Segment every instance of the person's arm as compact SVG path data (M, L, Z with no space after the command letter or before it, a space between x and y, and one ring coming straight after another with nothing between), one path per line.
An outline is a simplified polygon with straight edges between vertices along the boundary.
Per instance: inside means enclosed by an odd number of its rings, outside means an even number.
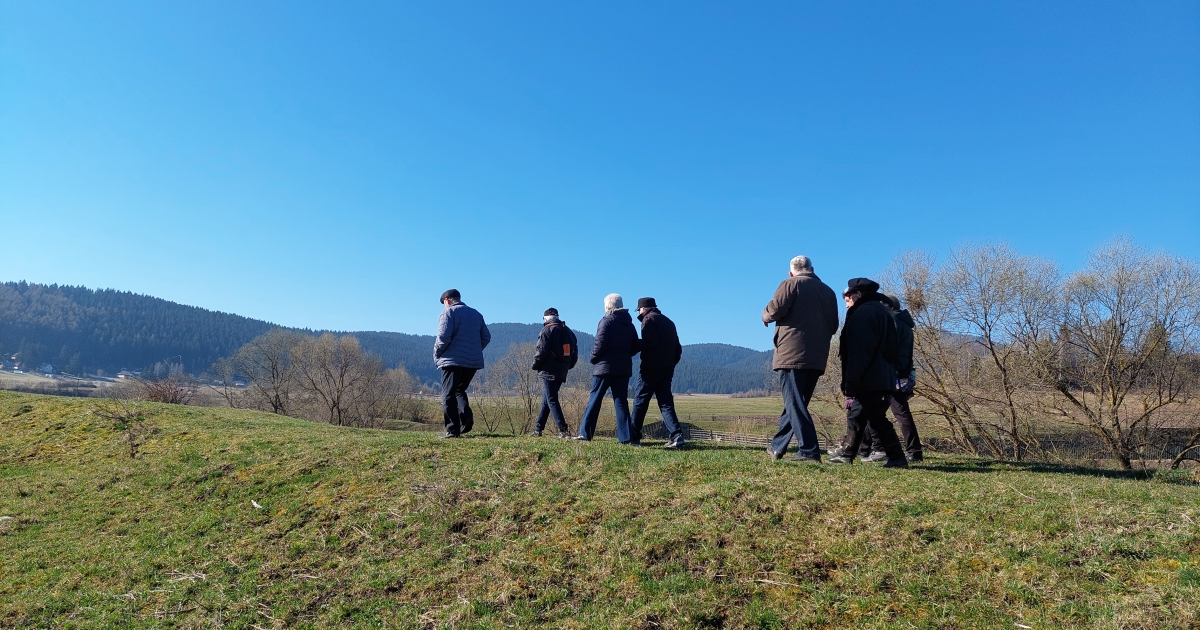
M434 353L435 359L441 357L449 346L453 338L454 332L454 322L451 316L450 309L444 309L440 315L438 331L435 338Z
M672 330L673 341L675 348L674 359L673 364L676 365L680 362L682 355L682 346L680 342L677 330Z
M552 341L549 326L544 326L538 337L532 368L534 370L538 370L542 368L551 357L548 352L548 347Z
M481 316L481 328L480 332L481 344L481 349L486 348L489 344L491 340L491 335L489 330Z
M845 355L843 366L843 388L847 396L854 396L861 393L859 389L861 380L872 361L878 346L873 313L863 308L852 319L848 319L845 325L847 330L843 336L843 340L849 339L853 340L849 347L844 349Z
M606 339L604 320L602 319L596 330L595 341L590 359L590 363L594 364L598 363L599 358L604 352L606 350L604 346Z
M776 322L786 318L791 309L794 298L794 292L789 289L788 283L784 281L778 287L772 299L763 310L762 319L764 326L768 326L772 322Z

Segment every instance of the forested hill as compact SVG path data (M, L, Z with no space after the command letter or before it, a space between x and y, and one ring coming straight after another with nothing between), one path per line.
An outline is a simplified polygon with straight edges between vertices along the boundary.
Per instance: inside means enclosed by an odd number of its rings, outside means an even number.
M162 361L181 361L188 372L201 375L214 363L275 326L269 322L183 305L150 296L105 289L11 282L0 284L0 358L7 360L15 354L26 369L38 369L49 363L57 370L75 374L147 369ZM723 344L685 345L683 359L677 369L674 389L679 392L726 393L762 388L766 382L771 353ZM366 351L379 355L389 367L401 365L424 382L433 383L440 378L432 360L433 336L391 332L352 332ZM484 355L492 363L513 345L536 341L540 324L494 323L488 325L493 338ZM586 331L595 325L568 322L577 333L582 357L589 357L595 338ZM587 365L580 365L581 376L587 371Z

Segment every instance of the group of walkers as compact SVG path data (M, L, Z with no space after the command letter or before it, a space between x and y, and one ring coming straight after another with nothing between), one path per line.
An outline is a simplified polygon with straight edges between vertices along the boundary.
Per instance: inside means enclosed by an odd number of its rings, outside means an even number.
M553 307L545 311L533 364L543 383L543 401L532 435L541 436L552 417L560 437L588 441L594 437L603 399L609 391L614 402L617 440L626 445L641 445L643 422L654 397L669 435L665 448L678 449L684 446L683 430L675 413L671 383L683 351L674 323L661 313L654 298L640 298L637 304L640 338L619 293L604 297L604 314L598 325L591 357L593 380L588 403L576 434L572 437L557 394L578 359L578 340ZM889 467L907 467L909 462L923 459L921 442L908 404L916 378L912 360L913 320L895 298L881 293L879 284L867 278L851 278L842 294L847 311L838 344L847 428L840 445L828 450L830 463L851 463L857 457ZM816 275L807 256L792 258L788 278L781 282L761 315L764 326L775 323L773 370L779 374L784 408L767 452L776 460L783 458L793 438L798 442L794 461L820 463L822 454L808 406L827 365L833 337L838 334L839 322L836 293ZM466 392L476 371L484 367L483 350L492 338L480 313L462 302L460 293L452 288L441 295L443 309L434 348L435 361L442 372L442 401L447 438L458 438L472 429L473 417ZM642 354L632 412L628 404L629 381L633 374L633 356ZM901 428L903 443L886 416L889 407Z

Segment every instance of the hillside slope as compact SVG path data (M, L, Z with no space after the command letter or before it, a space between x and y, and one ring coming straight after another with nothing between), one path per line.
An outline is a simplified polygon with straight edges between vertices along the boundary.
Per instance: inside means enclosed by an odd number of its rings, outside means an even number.
M440 441L423 434L346 429L238 410L148 406L158 431L132 461L114 429L92 412L100 401L0 394L0 627L364 627L768 628L801 627L858 628L1187 628L1200 623L1200 487L1180 476L1141 480L1089 470L1007 465L960 458L937 458L914 470L802 465L768 461L761 452L702 443L685 452L549 439L483 437Z
M17 353L26 370L39 369L48 363L60 371L76 374L104 370L113 375L120 369L146 369L164 360L181 360L189 373L202 374L218 359L229 355L247 342L275 326L267 322L180 304L149 296L110 290L94 290L78 287L10 282L0 284L0 360ZM675 382L676 392L728 393L764 387L765 362L771 354L723 344L687 345ZM400 365L425 383L437 383L441 377L432 360L433 336L382 331L348 332L358 338L366 351L379 355L388 368ZM507 352L511 345L536 341L540 324L489 323L494 340L484 353L489 364ZM595 338L586 331L594 329L595 323L568 322L577 333L582 357L589 357ZM587 372L586 360L578 369Z

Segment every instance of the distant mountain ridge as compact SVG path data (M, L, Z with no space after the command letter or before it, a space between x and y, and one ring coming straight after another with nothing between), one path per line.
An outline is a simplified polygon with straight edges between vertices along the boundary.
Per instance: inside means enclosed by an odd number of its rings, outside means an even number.
M27 368L38 369L49 363L57 370L78 373L115 372L121 369L145 369L167 359L181 360L186 371L197 374L207 371L214 362L235 352L243 344L277 326L269 322L167 301L160 298L108 289L96 290L81 287L10 282L0 284L0 357L11 366L10 356L17 355ZM685 346L682 360L677 368L674 389L679 392L728 393L762 388L767 380L771 353L725 344L697 344ZM331 332L356 336L365 350L379 356L388 367L402 366L419 379L430 384L441 379L432 359L433 336L381 331ZM541 328L540 324L488 323L493 338L484 358L493 363L513 345L535 341ZM577 335L583 361L589 356L595 339L575 322L569 322ZM309 335L324 332L296 329Z

